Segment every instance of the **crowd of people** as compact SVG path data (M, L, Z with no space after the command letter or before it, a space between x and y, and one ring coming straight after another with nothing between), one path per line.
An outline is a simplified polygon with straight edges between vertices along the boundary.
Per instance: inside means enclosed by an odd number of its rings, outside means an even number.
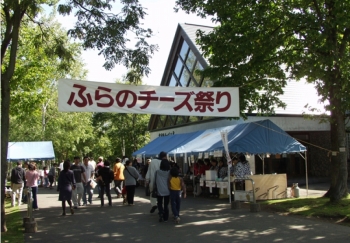
M130 160L126 157L116 159L112 169L109 160L105 160L100 156L97 163L91 158L85 156L81 164L79 156L74 157L72 162L68 160L63 161L58 165L54 163L48 171L46 165L43 169L43 174L38 170L35 162L27 163L17 162L17 166L11 172L12 206L19 205L26 201L26 195L22 195L24 187L29 188L31 192L33 210L39 210L37 196L39 181L44 179L44 187L53 189L57 180L58 200L62 202L62 215L66 216L66 207L68 203L70 213L74 214L75 210L82 206L86 206L92 204L93 193L95 186L98 188L98 197L100 200L100 207L104 206L105 194L108 200L108 206L112 206L111 187L119 199L122 198L124 204L130 206L134 206L135 189L139 182L140 177L145 179L145 185L149 187L151 192L157 188L157 194L156 198L150 196L150 200L152 207L149 213L153 213L158 209L159 219L160 222L166 222L169 218L169 203L170 203L175 222L180 222L180 199L183 192L184 199L186 196L186 189L183 179L178 175L181 171L175 163L167 160L167 153L161 152L158 157L160 159L147 160L145 166L141 167L137 160Z
M148 159L143 167L135 160L130 160L125 157L116 159L112 167L110 161L104 159L100 156L97 163L91 158L84 156L82 164L79 156L74 157L72 162L69 160L62 161L59 166L54 163L49 170L45 166L43 169L43 175L37 169L36 163L27 163L17 162L17 166L11 171L12 206L18 205L20 205L27 200L26 195L22 196L24 186L31 189L32 197L33 200L32 205L33 210L39 210L37 198L38 182L40 179L45 181L45 187L53 189L55 181L57 181L58 200L62 202L62 216L66 215L66 205L68 202L70 214L74 214L75 210L82 206L86 206L92 204L93 192L95 187L97 187L101 207L105 207L105 194L108 200L108 206L112 206L111 188L115 193L117 199L122 198L123 204L130 206L134 205L135 188L139 183L140 178L144 179L146 188L149 188L149 192L151 206L150 213L154 213L158 209L159 222L167 222L169 219L169 203L171 206L171 210L174 217L174 221L178 223L180 220L180 213L181 197L186 198L186 187L179 168L176 163L168 160L166 152L161 152L157 159ZM199 159L188 170L187 175L193 175L197 177L204 175L207 170L214 170L218 178L224 179L229 174L241 178L251 173L249 165L244 154L240 154L232 157L232 166L228 174L228 166L222 160L218 162L215 158L209 159ZM244 180L236 182L236 189L244 189ZM211 196L218 196L219 191L216 187L211 194Z
M209 193L205 185L201 187L199 184L199 178L206 176L206 171L210 170L215 172L217 180L223 180L229 176L233 176L237 178L243 178L246 176L251 175L251 170L248 162L245 155L242 153L237 155L231 154L231 159L232 165L229 170L227 165L224 160L218 160L215 158L206 158L203 160L199 159L194 163L190 166L186 174L188 176L195 176L196 186L195 190L197 194L195 195L200 195L204 191L212 197L219 197L219 188L213 188L211 193ZM237 190L245 190L245 180L236 180L235 185Z

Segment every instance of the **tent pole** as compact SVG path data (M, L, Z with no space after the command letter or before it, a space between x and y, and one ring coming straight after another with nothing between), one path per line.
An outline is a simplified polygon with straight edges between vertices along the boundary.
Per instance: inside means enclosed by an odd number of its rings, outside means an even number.
M308 176L307 161L307 151L305 151L305 156L303 156L299 151L300 156L305 160L305 173L306 175L305 174L306 184L306 194L308 198Z
M306 177L306 184L307 198L308 196L308 175L307 160L307 151L305 151L305 163Z
M262 157L263 167L263 176L264 174L264 160L265 156Z

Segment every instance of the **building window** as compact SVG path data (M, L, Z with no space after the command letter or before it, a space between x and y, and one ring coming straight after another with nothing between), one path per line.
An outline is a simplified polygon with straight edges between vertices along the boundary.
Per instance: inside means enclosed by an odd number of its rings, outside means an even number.
M174 78L174 74L173 74L169 84L169 86L177 86L177 82L175 76Z
M190 73L186 70L188 69L184 69L184 70L182 74L180 79L180 83L182 87L187 87L190 77Z
M175 73L177 77L180 77L182 69L183 69L183 65L181 59L179 59L178 58L177 63L175 67L174 73Z
M187 52L188 54L189 47L185 40L184 39L180 53L180 57L181 56L183 60L186 60Z
M188 68L190 72L192 72L194 67L195 67L196 57L192 51L190 49L190 51L186 60L186 65Z

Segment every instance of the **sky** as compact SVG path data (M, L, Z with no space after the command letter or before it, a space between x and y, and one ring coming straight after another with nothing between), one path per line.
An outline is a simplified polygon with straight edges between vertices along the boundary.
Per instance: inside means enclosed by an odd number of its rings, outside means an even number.
M148 41L152 44L156 44L159 46L159 50L155 53L150 61L150 66L151 72L148 76L143 78L143 84L155 86L159 86L161 81L175 33L177 27L179 23L187 23L210 26L214 26L210 19L203 19L193 14L186 14L184 11L174 12L175 0L139 0L142 6L146 8L146 13L148 14L143 21L143 27L152 29L154 36ZM108 71L103 68L104 61L104 57L98 55L98 51L94 50L87 50L82 53L82 57L85 64L85 68L89 71L86 80L91 81L110 82L114 82L117 80L121 80L128 70L121 65L115 67L112 71ZM302 107L307 104L308 104L323 111L323 104L319 102L319 98L312 84L305 84L305 80L297 83L298 87L293 87L294 90L302 89L306 93L303 95L299 95L298 101L300 104L300 109L305 111L308 110ZM74 16L64 16L59 15L57 18L64 28L68 29L73 27L75 21ZM116 0L115 6L112 13L119 13L121 8L119 0Z
M148 85L157 86L160 84L165 67L178 23L188 23L211 26L215 25L208 19L203 19L193 14L187 14L182 11L175 13L174 8L175 4L175 0L141 0L139 1L146 9L147 15L143 22L144 24L144 28L151 28L154 34L150 41L153 44L158 44L159 48L150 61L150 66L151 72L148 76L143 78L143 83ZM98 55L98 51L94 50L88 50L83 52L82 57L85 63L85 67L88 71L87 81L115 82L118 79L122 79L123 75L125 75L127 71L125 67L121 66L115 67L112 71L108 71L103 68L104 61L104 57ZM73 16L58 16L57 18L64 28L68 29L72 27L75 21ZM120 8L116 7L115 9L115 13L119 12Z

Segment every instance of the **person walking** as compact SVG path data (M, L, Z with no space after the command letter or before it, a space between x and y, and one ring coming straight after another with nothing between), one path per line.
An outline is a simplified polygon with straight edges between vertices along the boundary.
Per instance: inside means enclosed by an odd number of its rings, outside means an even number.
M22 162L17 162L17 167L13 168L11 172L11 181L12 197L12 201L11 205L13 208L16 204L16 198L18 198L18 205L19 207L22 203L21 204L23 189L25 180L26 180L25 176L25 172L23 168L22 167Z
M71 203L72 194L72 190L75 190L76 184L74 176L74 172L70 169L70 162L71 161L67 160L63 163L63 169L60 173L59 175L58 182L57 191L59 191L59 201L62 201L62 216L66 216L66 203L67 201L70 207L70 211L73 216L74 212L74 211L72 207L72 201Z
M113 169L114 175L114 190L117 195L118 198L122 197L122 192L124 177L124 172L125 166L121 163L121 159L119 158L116 159L116 164L115 164Z
M170 202L175 222L178 223L180 222L180 215L181 195L181 189L183 193L183 198L186 198L186 188L183 180L179 175L179 171L176 167L172 167L170 171L170 177L169 175L168 185L170 192Z
M103 157L101 155L98 159L98 162L96 166L95 167L95 172L97 172L100 168L104 167ZM100 183L97 183L98 193L98 198L101 198L101 190Z
M31 188L33 201L32 204L33 211L34 210L38 210L37 194L38 190L38 180L40 177L40 175L36 169L36 163L31 163L28 165L28 169L26 172L25 176L27 183L26 181L26 186L29 188Z
M72 200L74 205L74 209L78 209L78 206L81 206L81 200L84 192L84 188L83 184L86 184L85 170L83 166L80 165L80 159L78 156L74 157L74 164L69 169L73 171L76 184L76 188L72 190Z
M82 167L84 168L85 172L84 171L85 175L86 183L83 184L83 190L84 188L83 195L83 206L86 206L88 201L91 205L92 203L91 180L92 180L94 172L94 168L93 167L89 162L89 158L86 156L84 156L83 161ZM87 200L87 196L88 194L88 198Z
M150 213L154 213L157 208L157 199L152 197L152 193L155 179L155 175L156 171L160 169L160 164L162 159L166 159L167 155L167 153L163 151L159 154L158 158L160 159L152 159L146 174L146 184L148 184L150 189L150 202L152 207L150 211Z
M55 162L52 167L50 169L48 174L49 184L50 182L49 188L51 189L53 188L53 184L55 180L56 171L57 165Z
M104 163L104 167L100 167L100 168L97 172L98 179L101 191L100 195L101 207L105 206L104 205L104 192L106 192L106 195L108 199L109 205L110 206L112 206L112 202L110 190L110 184L113 180L114 176L113 172L110 168L110 162L106 160Z
M168 185L168 181L170 168L170 164L168 160L167 159L163 159L160 165L160 169L156 171L155 176L155 181L157 189L158 196L157 197L157 202L159 218L159 222L166 222L168 221L169 213L168 204L169 206L169 199L170 193Z
M127 201L129 206L135 205L134 204L134 198L136 183L138 179L139 175L138 171L132 166L132 161L128 160L125 163L125 169L123 173L124 173L125 182L127 197Z

